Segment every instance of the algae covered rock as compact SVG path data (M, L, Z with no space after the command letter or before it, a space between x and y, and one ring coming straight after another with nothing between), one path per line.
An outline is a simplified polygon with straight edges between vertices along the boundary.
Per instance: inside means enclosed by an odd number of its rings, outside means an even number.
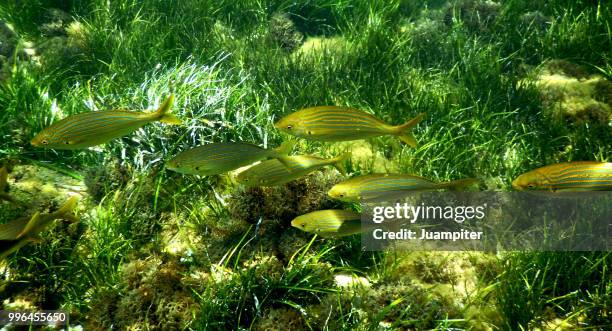
M116 160L100 165L88 168L85 174L84 183L90 196L97 202L99 202L108 194L125 186L131 178L129 171L126 167Z
M58 9L48 9L44 16L45 21L38 27L43 37L32 40L23 40L11 25L5 21L0 20L0 78L9 77L9 73L10 65L16 60L29 61L35 65L42 65L48 68L55 70L62 64L71 63L82 55L85 45L85 30L81 24L75 23L70 15Z
M332 37L311 37L305 40L302 45L291 54L295 57L300 57L306 60L311 60L319 56L336 56L340 57L349 53L349 51L352 45L347 39L340 36L336 36Z
M79 60L83 58L88 49L88 31L84 25L79 22L74 20L70 15L58 9L48 9L45 15L46 22L41 25L40 30L43 36L36 43L36 53L40 54L39 59L41 65L45 68L53 70L59 67L63 67L67 65L73 65Z
M19 39L18 34L12 29L14 28L5 21L0 20L0 56L5 61L12 56L18 43Z
M63 204L70 196L79 196L81 201L87 196L85 186L82 180L76 179L77 175L70 176L48 168L36 165L17 165L13 166L8 166L10 170L8 180L9 193L19 204L13 204L2 202L3 207L0 211L0 221L8 221L20 217L32 214L37 211L42 212L48 212L57 208ZM79 203L80 209L84 209L83 204Z
M418 330L436 328L438 321L445 319L461 318L460 308L443 296L420 285L405 281L392 283L376 284L370 287L362 287L358 290L342 291L335 294L329 294L323 298L320 304L308 307L307 314L318 328L328 327L332 329L340 328L350 322L353 327L368 325L373 326L377 325L381 329L413 329ZM341 318L345 314L350 314L352 319Z
M612 83L601 76L589 74L584 67L562 60L554 60L545 64L535 72L533 80L535 85L539 92L543 106L544 116L554 123L567 123L573 125L589 125L597 127L612 127Z
M76 43L71 39L65 36L55 36L44 40L38 44L38 51L40 54L40 61L43 66L47 68L52 69L58 66L76 61L82 54L81 45Z
M277 247L279 255L288 259L300 249L308 244L312 235L313 234L307 233L296 229L292 230L283 231L278 239L278 245ZM320 245L316 241L313 245L313 249L318 249Z
M151 329L167 330L184 329L188 324L191 317L196 311L197 307L187 286L183 281L183 274L186 270L184 266L172 260L164 261L157 257L146 259L134 260L122 266L122 277L117 287L96 293L92 299L92 308L99 313L89 315L86 327L108 329L117 326L123 329L132 329L136 327Z
M399 142L395 139L390 141L386 145L386 137L368 140L360 140L335 143L330 149L333 153L341 153L349 150L351 154L350 168L357 171L362 171L365 173L394 173L399 172L398 152L400 148ZM386 154L393 150L393 156Z
M73 20L71 16L67 13L59 9L55 8L48 8L45 13L44 16L45 21L39 28L41 32L44 36L58 36L66 34L66 28Z
M273 43L278 45L282 49L291 52L299 47L303 43L304 37L301 32L298 31L294 23L291 19L288 14L282 13L275 13L269 21L268 39Z
M501 10L501 4L492 1L472 0L463 0L453 4L449 4L446 8L444 18L444 22L448 25L452 25L454 19L460 20L470 31L477 32L486 32L497 18Z
M447 285L453 288L449 295L453 300L457 300L457 304L468 296L475 289L481 275L482 269L485 262L490 260L490 257L484 253L478 252L451 252L423 251L421 252L401 252L393 257L387 257L387 264L392 265L393 271L385 277L385 281L390 282L396 282L406 278L407 276L414 281L423 284L432 284Z
M435 283L433 282L455 284L457 280L458 274L456 271L450 268L452 266L446 261L436 261L430 258L424 257L418 257L414 262L414 267L417 274L422 281L429 283Z
M335 275L338 293L326 295L319 304L307 307L305 315L310 324L317 327L342 328L349 326L353 328L400 329L435 329L441 326L440 320L453 319L462 320L452 326L480 329L486 329L485 325L499 317L491 311L492 301L472 301L474 296L483 295L479 291L489 285L492 280L485 277L481 279L479 273L488 268L494 258L484 253L474 252L424 252L398 252L392 256L386 256L385 264L389 270L380 278L369 281L361 277L341 273ZM352 319L343 318L347 313Z
M437 20L426 17L420 19L415 22L409 22L401 27L401 32L410 33L413 44L421 46L426 45L434 46L443 44L443 38L446 35L440 32L446 32L449 28L444 23L439 20Z
M552 21L552 17L544 15L539 11L531 11L525 13L521 15L520 20L520 25L527 27L533 27L539 32L545 32L550 26Z
M0 20L0 81L9 76L8 71L9 73L11 60L19 41L19 37L13 29L14 28L5 21Z
M270 187L255 187L235 190L228 202L228 208L231 216L236 219L255 224L259 218L277 220L290 221L297 216L320 209L330 209L339 204L327 197L327 191L341 179L328 172L316 172L308 176L288 183L282 186Z
M286 307L279 308L275 308L267 310L254 326L254 330L265 331L282 329L295 331L304 330L308 330L300 313L294 309Z

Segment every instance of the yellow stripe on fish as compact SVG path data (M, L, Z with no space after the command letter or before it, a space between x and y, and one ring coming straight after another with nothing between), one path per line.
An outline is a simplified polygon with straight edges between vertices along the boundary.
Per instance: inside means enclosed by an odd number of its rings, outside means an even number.
M608 162L582 161L575 161L556 164L545 166L525 173L516 178L512 183L513 188L517 190L531 190L561 192L582 191L603 191L612 190L612 163Z
M437 183L427 179L418 176L403 174L370 174L355 177L341 182L335 185L328 191L328 195L333 198L348 201L358 202L363 198L380 198L391 192L406 191L423 191L445 189L451 189L455 190L465 188L478 182L478 179L465 179L442 183Z
M302 215L295 218L291 223L292 226L306 232L318 234L325 237L332 236L345 236L359 233L362 231L360 214L352 211L342 210L321 210Z
M0 261L9 255L28 243L38 241L38 234L48 227L55 219L64 219L75 222L79 219L72 213L78 201L76 196L70 198L64 205L54 212L42 215L37 212L30 218L25 217L0 225Z
M166 164L166 168L173 171L185 174L208 175L214 175L224 173L245 166L252 164L258 161L270 158L275 158L279 159L283 162L294 146L294 142L287 141L282 143L281 146L275 149L265 149L253 144L241 142L233 142L213 143L197 147L181 152L173 158Z
M330 165L335 167L343 175L345 171L343 163L350 157L350 153L346 153L331 159L325 159L313 156L301 155L303 156L291 156L286 158L284 164L275 159L265 161L253 166L239 174L236 179L240 183L247 186L278 186L305 176L314 171Z
M181 121L173 115L169 113L173 104L174 96L170 95L156 111L150 113L120 110L97 111L82 113L70 116L59 121L44 129L31 140L32 146L59 149L81 149L105 143L117 138L127 135L145 125L152 122L158 121L170 124L181 124Z
M322 106L303 109L293 113L283 118L276 123L275 127L282 131L292 135L313 140L328 141L346 141L363 139L385 135L395 135L411 147L416 147L416 139L408 132L423 119L425 113L418 114L415 118L402 125L394 126L388 124L365 112L352 108L332 106Z

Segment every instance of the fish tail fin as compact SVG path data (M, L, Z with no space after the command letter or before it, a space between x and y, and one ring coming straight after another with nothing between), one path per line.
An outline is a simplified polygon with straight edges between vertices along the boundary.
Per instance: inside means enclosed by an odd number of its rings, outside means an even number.
M179 125L183 122L174 115L169 113L172 108L174 101L174 96L172 93L161 105L155 112L156 118L161 122L169 124Z
M478 179L474 178L468 178L466 179L462 179L448 182L444 183L441 183L441 186L450 190L461 190L480 182Z
M77 196L72 196L66 201L62 207L55 212L56 215L58 215L58 218L62 218L68 220L72 222L78 222L79 218L73 213L73 211L76 207L79 200Z
M18 239L22 237L33 230L35 228L39 221L40 217L40 213L36 212L31 218L20 233L19 233L15 239Z
M404 124L392 127L393 131L397 134L402 141L411 147L417 147L417 142L413 135L409 131L421 121L426 115L426 113L420 113L415 117Z
M351 153L350 152L346 152L332 159L333 165L342 175L346 175L347 171L346 172L346 167L344 166L344 162L350 159L351 155Z
M273 150L275 156L285 167L289 168L290 166L288 156L291 151L292 151L296 144L296 142L294 141L284 141L280 146L274 149Z

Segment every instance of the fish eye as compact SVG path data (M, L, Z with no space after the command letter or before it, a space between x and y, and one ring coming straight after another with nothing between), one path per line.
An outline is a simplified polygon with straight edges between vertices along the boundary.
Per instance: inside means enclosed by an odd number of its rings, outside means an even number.
M310 135L312 134L312 131L308 131L307 134Z
M48 144L48 140L44 139L42 141L41 139L41 144L46 145Z
M339 197L344 197L344 194L339 194Z
M65 145L70 145L70 141L65 141L65 143L64 141Z
M199 171L200 169L199 165L198 167L197 165L195 168L196 171Z
M527 187L531 189L534 189L535 187L535 185L533 184L528 184Z
M292 125L288 125L287 128L288 129L290 130L294 127Z

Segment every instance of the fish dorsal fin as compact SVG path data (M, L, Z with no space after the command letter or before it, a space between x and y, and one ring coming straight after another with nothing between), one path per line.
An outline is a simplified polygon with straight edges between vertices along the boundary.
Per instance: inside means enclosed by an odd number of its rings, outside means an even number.
M27 235L29 233L36 227L39 222L40 218L40 213L36 212L31 218L19 234L17 235L16 239L18 239L22 237Z

